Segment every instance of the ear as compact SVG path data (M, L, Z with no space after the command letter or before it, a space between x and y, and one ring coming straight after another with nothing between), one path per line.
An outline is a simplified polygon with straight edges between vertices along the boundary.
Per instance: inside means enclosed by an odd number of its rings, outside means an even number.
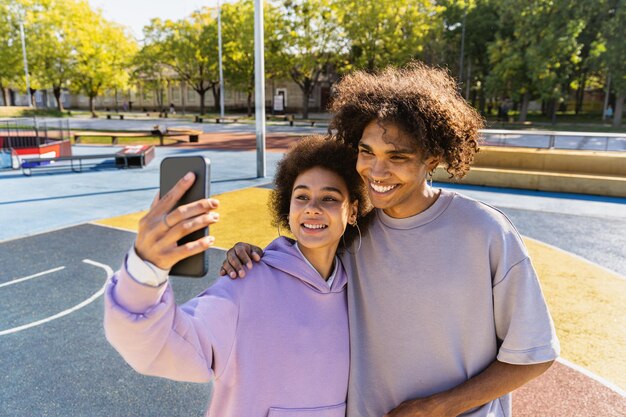
M348 223L352 225L353 224L357 221L358 213L358 200L353 200L355 201L351 202L349 208Z
M424 162L424 163L427 167L429 172L431 172L435 170L439 164L440 163L440 159L439 158L434 156L429 156Z

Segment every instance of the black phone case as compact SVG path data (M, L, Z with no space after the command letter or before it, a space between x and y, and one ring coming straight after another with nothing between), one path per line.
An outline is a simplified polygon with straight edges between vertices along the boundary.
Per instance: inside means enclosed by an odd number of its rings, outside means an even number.
M160 168L160 195L163 196L188 172L193 172L196 177L194 184L183 196L177 204L176 207L194 202L201 199L209 197L210 185L210 159L200 156L181 156L179 157L168 157L162 160ZM190 277L203 277L208 271L208 253L205 251L182 260L173 266L170 272L171 275ZM200 239L208 235L208 227L196 231L191 233L177 242L179 246L186 243Z

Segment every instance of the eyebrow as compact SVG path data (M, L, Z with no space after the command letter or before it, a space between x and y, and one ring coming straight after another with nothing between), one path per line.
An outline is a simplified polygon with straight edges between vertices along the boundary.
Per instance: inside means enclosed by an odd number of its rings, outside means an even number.
M403 154L416 154L416 151L413 150L408 148L398 148L400 149L389 150L384 153L394 155ZM368 145L361 142L359 142L358 146L370 151L372 150L371 146Z
M341 195L343 195L343 194L340 189L334 187L326 186L328 187L323 187L322 190L325 191L335 192ZM307 190L311 189L308 186L304 185L298 185L294 187L293 191L295 191L299 189L303 189Z

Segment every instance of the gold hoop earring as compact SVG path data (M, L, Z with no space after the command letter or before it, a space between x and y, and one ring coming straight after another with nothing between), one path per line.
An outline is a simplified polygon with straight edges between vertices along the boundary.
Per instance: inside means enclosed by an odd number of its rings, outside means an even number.
M360 229L356 220L355 220L353 224L351 224L352 227L356 227L356 228L358 232L359 240L357 248L355 252L354 253L349 251L348 246L346 244L344 236L345 236L345 231L343 236L342 234L342 240L346 251L349 253L354 255L354 254L358 253L361 247L362 241L362 237Z

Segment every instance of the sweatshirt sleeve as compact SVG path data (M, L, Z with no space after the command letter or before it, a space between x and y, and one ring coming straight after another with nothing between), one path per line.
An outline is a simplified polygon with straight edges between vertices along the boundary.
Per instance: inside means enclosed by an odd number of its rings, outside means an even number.
M548 310L537 276L529 258L526 258L511 267L504 278L493 287L495 321L497 337L501 343L497 357L499 361L507 363L520 365L547 362L558 358L560 348L553 322Z
M105 291L104 327L107 340L135 370L143 374L163 377L180 381L206 383L224 371L234 344L238 314L238 304L234 286L227 280L221 280L201 294L183 305L176 306L173 292L168 281L159 287L143 285L132 278L124 266L110 279Z

